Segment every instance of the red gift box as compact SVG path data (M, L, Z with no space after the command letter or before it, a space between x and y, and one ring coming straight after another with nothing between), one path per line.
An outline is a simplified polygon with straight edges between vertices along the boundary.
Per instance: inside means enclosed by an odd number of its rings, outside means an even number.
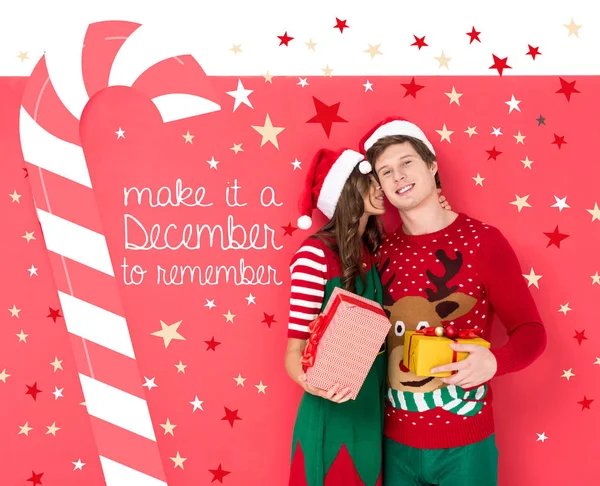
M389 331L391 324L382 308L378 303L340 288L335 288L331 295L323 312L310 325L310 336L302 356L302 363L306 371L308 384L327 391L337 383L341 384L340 389L349 388L351 399L356 399L370 369L379 353Z

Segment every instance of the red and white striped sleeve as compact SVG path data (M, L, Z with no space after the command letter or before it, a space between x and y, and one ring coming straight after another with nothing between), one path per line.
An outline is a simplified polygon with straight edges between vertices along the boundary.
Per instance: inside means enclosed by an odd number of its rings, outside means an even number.
M320 248L317 242L306 240L293 257L290 265L291 281L290 311L288 329L288 338L309 339L309 323L317 317L323 304L327 270L327 264L324 250Z

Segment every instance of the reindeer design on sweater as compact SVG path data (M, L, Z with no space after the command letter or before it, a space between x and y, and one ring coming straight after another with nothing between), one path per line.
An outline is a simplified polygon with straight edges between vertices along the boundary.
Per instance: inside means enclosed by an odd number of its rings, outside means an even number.
M460 270L463 264L463 255L457 250L455 258L450 258L443 249L436 251L435 255L444 268L444 273L440 276L433 273L430 268L426 272L427 276L434 288L425 288L427 298L419 296L405 296L395 302L389 290L396 277L396 273L392 274L384 284L383 279L390 262L390 258L386 259L380 270L383 290L383 307L392 324L387 340L388 346L388 386L396 390L404 392L429 392L446 386L439 378L429 377L424 378L416 376L405 367L402 362L404 353L405 337L406 331L413 331L423 329L427 327L437 327L467 314L476 304L476 298L461 292L457 292L459 286L449 286L449 282Z

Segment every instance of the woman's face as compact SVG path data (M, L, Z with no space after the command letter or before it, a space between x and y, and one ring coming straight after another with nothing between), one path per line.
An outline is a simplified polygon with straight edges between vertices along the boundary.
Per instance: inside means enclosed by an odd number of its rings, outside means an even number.
M369 174L369 189L363 197L364 203L364 213L370 215L381 215L385 213L384 199L384 195L381 187L373 175Z

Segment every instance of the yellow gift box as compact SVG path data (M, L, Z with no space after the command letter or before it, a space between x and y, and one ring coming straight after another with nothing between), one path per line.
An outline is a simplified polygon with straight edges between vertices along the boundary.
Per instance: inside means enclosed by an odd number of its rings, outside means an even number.
M462 344L469 344L480 345L490 349L490 343L482 338L457 338L453 339L443 336L442 337L420 334L413 331L407 331L405 334L405 339L403 363L409 370L417 376L424 377L448 377L452 375L451 371L433 374L429 371L435 367L463 360L468 357L469 353L465 352L456 352L450 347L450 343L455 342Z

